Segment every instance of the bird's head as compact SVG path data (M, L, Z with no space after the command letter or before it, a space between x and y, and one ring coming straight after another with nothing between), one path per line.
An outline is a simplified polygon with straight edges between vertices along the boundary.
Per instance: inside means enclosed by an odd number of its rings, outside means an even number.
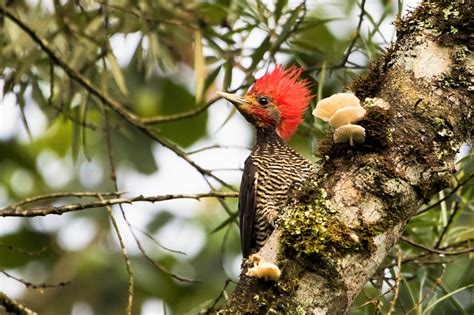
M293 67L285 70L279 65L271 72L258 79L245 96L241 97L233 94L218 92L218 94L234 104L246 119L255 126L265 128L270 127L274 127L278 134L285 140L289 139L294 133L297 127L302 121L302 115L308 107L311 97L309 87L309 82L305 80L297 80L303 70Z

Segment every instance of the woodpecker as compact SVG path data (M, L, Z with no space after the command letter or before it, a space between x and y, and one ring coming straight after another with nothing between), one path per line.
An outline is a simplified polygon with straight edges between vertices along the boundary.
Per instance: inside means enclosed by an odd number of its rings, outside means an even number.
M299 188L311 173L313 169L311 163L287 145L286 141L293 135L302 120L302 115L308 107L311 98L309 84L306 80L297 80L301 74L301 69L294 67L285 70L279 65L271 72L258 79L245 96L241 97L234 94L219 92L217 93L233 104L238 110L256 129L256 142L249 156L245 162L240 189L238 210L242 253L244 258L257 251L263 246L273 230L275 221L283 207L287 204L289 194L291 190Z

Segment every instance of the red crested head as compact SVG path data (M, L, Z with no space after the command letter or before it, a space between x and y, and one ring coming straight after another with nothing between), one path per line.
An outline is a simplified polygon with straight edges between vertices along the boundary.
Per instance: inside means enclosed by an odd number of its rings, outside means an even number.
M302 70L294 66L284 70L280 64L273 71L258 79L248 93L243 97L231 94L219 92L219 94L234 104L247 120L256 126L265 128L270 127L274 127L278 134L285 140L289 139L294 133L301 122L303 114L308 107L311 97L308 80L298 80Z
M309 88L309 82L305 80L297 80L303 71L299 68L293 66L285 71L280 64L274 70L257 80L246 96L253 97L258 101L260 97L267 97L272 105L277 109L279 115L274 121L277 132L285 140L289 139L294 133L301 122L303 114L306 110L312 97ZM254 114L259 115L258 111Z

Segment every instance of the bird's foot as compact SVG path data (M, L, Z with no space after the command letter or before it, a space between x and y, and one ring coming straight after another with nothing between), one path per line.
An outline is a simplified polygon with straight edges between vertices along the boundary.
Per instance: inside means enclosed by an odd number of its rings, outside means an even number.
M274 229L276 226L277 221L281 218L280 217L279 212L274 210L272 210L267 213L267 221Z

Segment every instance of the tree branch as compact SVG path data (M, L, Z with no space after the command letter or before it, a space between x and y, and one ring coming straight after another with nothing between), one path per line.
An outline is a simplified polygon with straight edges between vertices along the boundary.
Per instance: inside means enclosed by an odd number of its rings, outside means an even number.
M55 206L51 205L43 207L30 209L26 209L13 205L0 210L0 217L27 217L44 216L53 214L60 215L64 213L108 206L120 204L131 204L135 202L156 202L175 199L194 199L198 200L204 198L234 198L238 196L238 194L234 192L224 192L210 191L212 192L197 194L174 194L151 196L139 196L128 198L116 198L106 199L85 203L70 204L61 206Z
M400 239L409 244L415 247L419 248L428 252L433 253L440 255L447 255L445 256L452 255L459 255L467 253L474 252L474 247L470 247L462 249L456 250L444 250L437 248L431 248L415 242L401 235Z

